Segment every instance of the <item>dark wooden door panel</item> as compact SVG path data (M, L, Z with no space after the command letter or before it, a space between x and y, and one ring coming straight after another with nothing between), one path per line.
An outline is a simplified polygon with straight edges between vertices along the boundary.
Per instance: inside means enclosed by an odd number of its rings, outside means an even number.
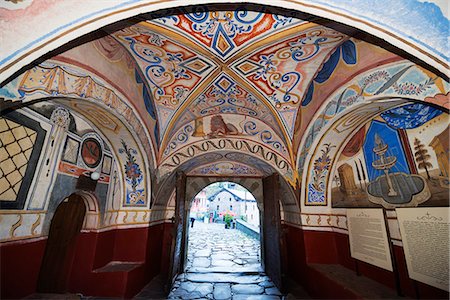
M61 293L66 291L66 285L72 262L74 252L72 248L77 235L81 230L84 219L86 209L83 199L77 195L71 195L68 200L61 203L58 207L51 222L50 229L45 252L40 272L38 284L38 291L42 292L57 293Z
M263 197L263 228L264 253L265 271L277 287L281 290L283 289L282 280L281 258L280 241L280 210L279 203L280 197L279 178L279 174L273 174L263 179Z
M186 214L185 200L186 188L186 176L183 172L178 172L176 180L176 197L175 218L174 235L173 248L171 256L172 260L171 273L169 277L169 286L171 286L174 281L176 277L179 273L183 272L185 255L184 254L185 250L186 234L185 230Z

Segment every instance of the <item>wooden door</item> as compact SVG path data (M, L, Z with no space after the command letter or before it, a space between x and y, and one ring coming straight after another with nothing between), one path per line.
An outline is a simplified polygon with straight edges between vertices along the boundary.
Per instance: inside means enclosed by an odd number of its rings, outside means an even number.
M66 291L66 287L68 276L70 272L74 255L75 240L82 227L86 210L85 204L81 196L73 194L66 200L61 203L56 210L51 222L49 234L39 276L38 287L38 292L57 293L62 293Z
M176 198L175 211L174 238L171 256L172 260L172 264L169 277L169 288L171 287L176 278L178 274L182 273L184 270L185 259L186 235L185 229L186 225L186 207L185 203L186 187L186 175L182 172L178 172L176 180Z
M281 251L280 247L281 239L280 208L279 203L280 199L279 174L273 174L263 179L263 224L262 228L263 234L262 233L264 243L263 248L264 265L266 274L268 275L279 290L283 290L282 280Z

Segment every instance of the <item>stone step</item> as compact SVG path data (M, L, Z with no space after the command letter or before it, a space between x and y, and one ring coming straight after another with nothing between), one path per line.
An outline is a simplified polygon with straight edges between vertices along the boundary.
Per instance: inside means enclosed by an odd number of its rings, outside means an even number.
M235 283L248 284L259 283L267 280L267 276L259 274L255 275L250 275L243 273L186 273L186 280L193 282L198 282L221 283Z
M129 272L142 265L143 265L143 262L134 262L116 261L112 261L100 268L93 270L94 273L111 272Z
M250 275L255 275L259 274L263 271L262 267L258 264L254 264L256 265L237 266L227 267L191 267L186 269L186 273L240 273Z

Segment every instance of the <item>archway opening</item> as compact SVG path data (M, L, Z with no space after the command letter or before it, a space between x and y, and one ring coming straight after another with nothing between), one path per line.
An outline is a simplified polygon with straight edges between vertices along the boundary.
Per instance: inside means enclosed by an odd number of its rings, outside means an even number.
M192 198L187 197L186 210L187 219L185 224L186 236L186 256L184 268L184 272L176 278L168 298L173 299L192 299L197 298L230 299L234 297L246 297L250 295L258 297L281 297L282 295L270 278L264 271L262 256L263 243L264 239L260 226L263 222L262 218L263 204L262 193L252 192L237 183L225 181L212 183L205 187Z
M250 191L238 184L224 181L210 184L197 194L190 204L188 240L186 271L191 272L199 271L239 272L257 272L261 270L260 215L257 201Z

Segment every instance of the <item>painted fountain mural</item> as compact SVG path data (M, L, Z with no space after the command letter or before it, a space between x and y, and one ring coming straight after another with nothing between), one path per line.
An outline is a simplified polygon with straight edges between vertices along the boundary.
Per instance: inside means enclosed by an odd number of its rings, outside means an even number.
M351 137L343 149L338 159L336 170L332 176L331 189L332 207L369 207L381 205L387 208L424 205L429 206L448 206L449 179L448 174L449 149L448 142L449 129L448 124L449 118L448 114L430 106L414 103L405 105L385 111L368 122L355 133Z

